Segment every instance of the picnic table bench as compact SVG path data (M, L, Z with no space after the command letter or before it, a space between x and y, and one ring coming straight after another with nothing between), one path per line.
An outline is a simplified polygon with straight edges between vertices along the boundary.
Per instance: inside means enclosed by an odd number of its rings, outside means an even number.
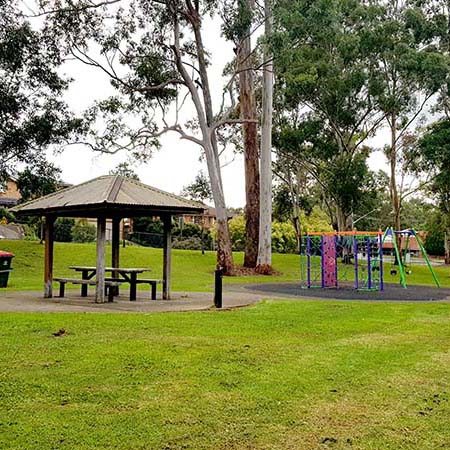
M96 281L91 279L83 279L65 278L61 278L53 278L53 281L59 283L59 297L62 298L65 296L65 286L67 283L85 286L86 288L86 296L87 294L87 288L89 285L94 286L96 285ZM112 302L114 297L115 289L112 289L118 287L122 283L119 281L113 281L109 280L105 282L105 292L108 297L108 302Z
M117 295L119 285L123 283L129 283L130 287L130 301L135 301L137 292L137 284L148 284L150 287L152 300L156 300L157 285L162 284L162 280L158 279L138 279L138 274L152 271L148 268L120 268L106 267L105 272L111 273L111 276L105 278L105 283L120 283L112 289L113 295ZM92 280L96 273L96 267L90 266L70 266L69 268L77 272L81 272L82 276L81 280L96 282ZM81 295L86 297L89 283L78 283L82 285L82 290Z

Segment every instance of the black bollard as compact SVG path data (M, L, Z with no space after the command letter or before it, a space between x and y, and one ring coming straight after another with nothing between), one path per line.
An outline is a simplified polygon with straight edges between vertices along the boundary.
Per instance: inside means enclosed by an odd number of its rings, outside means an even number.
M223 271L221 267L218 267L215 271L215 289L214 300L214 304L216 308L222 308L222 283Z

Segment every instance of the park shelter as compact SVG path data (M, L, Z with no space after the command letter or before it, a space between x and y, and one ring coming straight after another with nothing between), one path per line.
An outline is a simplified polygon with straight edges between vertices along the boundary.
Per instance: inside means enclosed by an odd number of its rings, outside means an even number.
M120 268L120 222L123 218L144 217L159 217L163 223L163 299L170 299L171 269L171 228L172 216L186 214L199 214L203 212L203 208L197 203L152 187L132 179L116 175L108 175L99 177L81 184L73 186L19 205L12 209L15 214L26 216L37 216L45 218L44 237L45 242L44 275L44 297L52 298L53 260L54 224L57 217L95 218L97 222L96 263L96 302L103 303L105 299L105 269L106 219L112 219L112 238L111 267Z

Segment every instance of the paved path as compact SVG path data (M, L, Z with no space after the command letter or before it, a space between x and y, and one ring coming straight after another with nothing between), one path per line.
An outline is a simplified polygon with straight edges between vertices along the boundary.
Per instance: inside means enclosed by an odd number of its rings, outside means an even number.
M119 297L112 303L96 304L91 296L84 298L79 297L79 290L66 290L68 296L63 299L56 297L52 299L44 299L41 291L0 291L0 312L145 312L143 313L207 310L213 307L213 292L175 292L172 299L167 301L159 300L154 301L149 300L147 290L143 298L144 291L137 291L141 295L136 302L130 302L127 294ZM260 284L244 285L240 284L224 286L223 305L224 309L252 305L265 298L281 298L297 301L314 299L323 300L397 301L450 301L450 289L443 288L439 289L425 286L410 286L407 290L395 285L386 285L386 290L382 292L359 292L352 289L300 289L297 283L268 283Z
M145 299L138 297L137 301L131 303L127 295L119 297L112 303L96 304L91 296L84 298L78 296L79 290L66 290L67 297L63 299L57 297L50 299L44 299L41 291L0 291L0 312L129 312L164 312L205 310L213 308L213 293L181 292L174 292L172 300L149 300L147 295ZM255 304L262 298L272 296L251 292L223 292L223 308L229 308L240 307Z

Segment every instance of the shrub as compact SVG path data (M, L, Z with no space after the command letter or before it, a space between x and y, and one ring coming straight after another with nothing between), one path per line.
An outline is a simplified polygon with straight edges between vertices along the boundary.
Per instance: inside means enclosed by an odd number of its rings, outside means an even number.
M190 238L175 239L173 243L173 248L177 249L194 250L201 250L202 248L202 243L200 238L196 237L188 237Z
M24 240L31 241L35 241L39 239L36 233L36 230L34 226L28 224L24 224L23 226L24 234Z
M75 220L68 218L59 218L55 221L54 228L54 240L60 242L72 242L72 231L75 224Z
M286 222L272 222L272 248L274 252L281 253L292 253L296 252L297 248L297 238L294 226L290 223Z
M445 242L444 244L445 237L445 233L447 222L447 217L438 211L433 212L435 213L429 215L426 226L427 232L424 244L425 249L428 254L436 256L441 256L445 255Z
M444 238L445 240L445 232L441 230L435 228L430 230L427 234L425 242L424 247L427 253L434 256L445 256Z
M72 238L73 242L82 243L87 242L91 242L95 241L96 237L96 227L93 225L88 223L86 219L80 219L74 226L72 230Z
M292 253L297 251L297 239L294 226L288 222L272 222L272 248L274 252L281 253ZM231 238L233 251L243 251L245 247L245 218L242 216L237 216L229 221L230 237Z
M150 217L138 217L133 219L133 232L143 232L148 233L163 234L163 225L161 220Z
M234 216L229 222L230 237L232 242L232 249L235 251L243 251L245 247L245 218L242 216Z
M15 221L15 216L5 208L4 207L0 207L0 219L3 223L7 223Z

